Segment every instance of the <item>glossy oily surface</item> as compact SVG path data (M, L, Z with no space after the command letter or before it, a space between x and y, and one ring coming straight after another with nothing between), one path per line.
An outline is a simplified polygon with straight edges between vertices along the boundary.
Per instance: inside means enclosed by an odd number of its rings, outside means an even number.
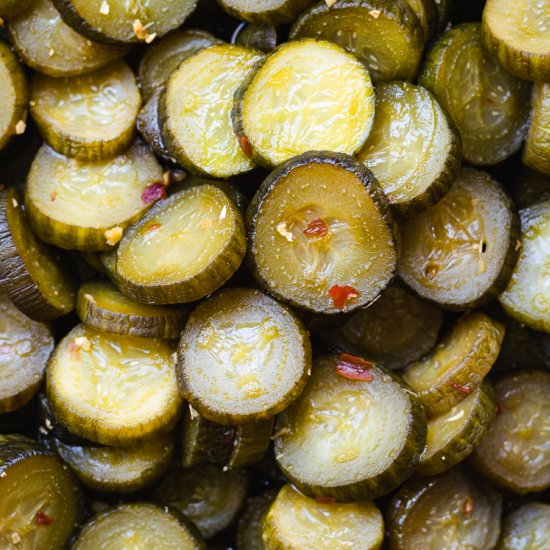
M501 537L498 550L545 550L548 546L550 539L550 505L540 502L528 502L512 512L505 518Z
M533 113L526 144L523 155L523 162L530 167L550 176L550 83L535 83L532 96L532 105Z

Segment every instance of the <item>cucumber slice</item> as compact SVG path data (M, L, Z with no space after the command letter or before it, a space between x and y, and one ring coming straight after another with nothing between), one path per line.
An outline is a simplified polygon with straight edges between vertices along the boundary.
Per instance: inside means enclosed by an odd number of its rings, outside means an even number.
M184 407L183 417L181 425L181 465L186 468L191 468L198 465L205 464L226 465L233 451L233 443L235 436L235 429L212 422L201 416L192 406L188 405Z
M242 23L236 30L232 39L232 43L248 48L259 50L268 53L276 48L278 40L276 27L270 26L264 26Z
M228 13L236 18L260 25L265 25L276 26L290 22L303 10L314 2L314 0L263 0L259 2L256 0L218 0L219 5Z
M33 117L45 141L57 152L69 157L90 161L113 157L125 150L133 141L136 121L141 105L141 98L134 74L124 62L120 61L109 66L85 75L56 79L35 73L32 83L30 109Z
M212 185L203 185L181 191L158 203L151 211L128 230L122 239L116 255L116 277L120 290L128 296L141 302L159 304L190 302L208 295L224 284L235 273L242 261L246 250L246 238L243 218L231 199L220 189Z
M418 462L426 441L426 422L424 412L414 393L387 371L359 358L343 354L339 356L328 356L316 359L310 381L301 396L277 418L275 430L275 455L280 468L292 483L305 494L312 497L328 497L343 502L375 498L389 492L410 476Z
M500 530L501 496L489 486L470 476L460 469L455 469L443 475L422 479L416 479L402 487L391 503L388 513L389 550L408 550L413 549L433 550L466 548L474 550L490 550L496 547Z
M403 378L419 395L420 400L429 417L447 413L471 393L478 388L496 360L498 356L504 335L503 325L480 312L474 311L464 315L445 336L430 354L408 366L403 373Z
M83 497L77 481L72 474L53 453L34 441L22 436L14 435L0 436L0 489L2 496L0 504L0 547L7 550L34 549L62 550L66 548L75 526L81 518Z
M370 133L374 118L375 100L369 73L355 57L340 47L322 40L304 39L283 44L270 54L251 71L236 94L233 112L233 124L243 151L258 163L268 168L278 165L297 155L314 150L323 150L354 154L362 147Z
M539 83L534 84L532 99L532 114L529 131L525 147L523 153L523 162L527 165L547 175L550 175L550 83Z
M262 522L265 515L278 494L277 489L270 489L254 497L248 499L246 509L239 519L236 532L236 545L238 550L265 550L262 541Z
M17 58L12 52L8 44L0 40L0 105L2 105L2 109L0 109L0 151L6 146L13 136L25 132L26 109L29 95L27 82L24 71Z
M224 42L208 32L197 29L189 29L184 31L172 33L147 49L141 60L139 67L139 80L143 97L147 102L158 89L163 87L181 62L200 50Z
M76 327L59 343L50 361L47 373L47 395L56 418L76 435L107 445L122 446L132 446L141 440L170 430L174 427L180 412L181 398L178 392L171 346L164 341L101 333L82 324Z
M247 476L245 470L235 470L224 472L214 466L205 465L200 467L186 470L177 467L170 470L154 493L155 499L164 505L171 506L187 516L197 527L205 538L209 539L224 530L235 521L245 501L247 492Z
M149 0L145 3L125 0L53 0L55 6L67 24L74 28L77 32L91 39L108 44L116 43L141 43L150 44L156 37L161 37L180 26L197 6L197 0Z
M550 372L525 371L515 374L509 374L495 384L498 412L495 421L473 454L474 464L481 472L499 485L521 494L544 490L550 488L550 450L548 446L548 433L550 429L550 404L547 399L550 389Z
M34 0L0 0L0 18L4 19L8 19L16 16L26 10L27 10Z
M489 428L496 415L496 408L493 389L485 382L470 395L447 412L428 421L427 440L426 447L420 461L417 471L419 475L434 475L450 469L471 454Z
M319 502L301 494L288 483L280 491L263 521L262 539L265 550L295 549L308 550L325 549L330 550L335 548L365 550L377 550L381 548L384 536L384 523L382 515L376 505L369 501L341 504Z
M396 80L414 80L418 72L422 54L424 39L422 27L408 0L393 0L389 2L382 0L340 0L330 7L326 1L319 2L299 16L291 29L290 37L294 39L305 37L322 38L338 44L354 54L367 67L373 82Z
M75 302L75 284L65 267L61 253L38 240L31 231L22 208L22 201L16 189L11 187L0 194L0 292L5 293L18 309L32 319L38 321L47 321L68 313L73 310Z
M506 516L504 523L498 550L544 550L548 545L550 538L550 504L539 502L528 502Z
M380 84L376 90L376 113L372 131L364 147L357 155L358 160L363 163L374 173L390 202L398 213L404 216L412 215L439 201L447 192L458 175L461 163L461 142L453 124L433 96L424 88L404 82Z
M116 334L149 338L178 338L185 324L188 314L185 309L167 306L155 306L134 302L118 291L116 287L110 283L102 281L93 281L82 284L78 291L76 311L82 322L89 326L102 331Z
M43 376L47 361L54 347L53 336L50 329L47 325L33 321L20 312L4 295L0 295L0 414L14 411L28 403L38 390L42 382Z
M529 0L488 0L483 11L483 37L485 46L507 70L523 79L546 81L550 80L550 33L548 32L550 23L550 10L546 0L541 2Z
M109 160L79 161L65 157L46 145L39 150L30 169L25 190L25 203L31 227L45 241L66 249L91 250L111 250L118 242L115 235L142 217L158 198L166 197L162 168L144 144L137 142L128 151Z
M53 77L63 77L79 75L99 69L121 58L129 51L127 47L100 44L87 39L76 32L63 21L60 14L54 7L51 0L36 0L31 8L9 22L8 30L10 40L15 50L27 65L40 72Z
M475 165L493 165L505 159L520 149L528 127L530 84L520 80L503 69L483 47L481 39L481 25L477 23L465 23L452 28L441 35L429 51L419 78L419 83L432 92L455 123L461 136L465 161Z
M424 42L427 43L433 38L438 26L438 19L439 15L437 9L436 0L405 0L408 5L412 8L420 23L423 32Z
M404 221L400 226L402 238L402 252L398 266L398 272L403 281L419 295L450 309L465 309L475 307L489 302L506 288L518 256L519 223L512 203L497 182L485 172L464 168L448 193L442 200L419 215Z
M397 370L420 358L434 348L443 320L442 311L434 306L421 301L400 286L392 285L381 294L379 299L367 309L358 311L341 327L323 336L323 343L333 351L368 357L372 360L391 370Z
M182 166L190 172L220 178L227 178L250 170L255 166L240 147L231 124L231 113L234 93L249 71L261 58L259 53L234 45L222 44L209 47L186 59L171 76L161 103L161 117L163 121L163 134L169 150ZM208 66L209 70L204 72L204 66Z
M163 87L156 89L141 110L137 118L136 125L138 131L149 146L154 152L158 156L163 160L171 162L170 154L162 133L162 127L160 117L160 101L165 88Z
M550 259L550 249L548 245L550 237L550 199L520 211L521 225L521 239L520 258L514 269L509 285L499 298L501 304L508 313L519 321L529 326L533 329L550 333L550 280L548 276L548 266Z
M260 284L276 297L299 307L318 313L332 313L346 312L371 303L390 282L396 269L397 256L393 225L387 201L371 172L349 156L326 152L310 152L289 161L275 169L262 184L251 203L247 216L252 271Z
M270 445L274 422L273 418L261 422L250 424L244 424L236 427L235 432L235 439L233 443L234 448L232 452L227 465L228 469L233 469L248 466L260 462L267 451Z
M206 546L196 531L195 527L184 517L171 511L152 504L136 502L138 503L123 504L103 512L89 521L85 525L71 549L76 550L104 550L127 549L131 548L137 550L157 548L164 550L205 550Z
M168 467L173 457L174 451L174 440L173 433L159 435L153 440L142 442L134 447L85 447L68 445L55 438L53 443L55 450L59 455L71 468L85 486L100 491L118 493L129 493L145 487L161 476Z
M308 336L302 324L289 309L257 290L237 288L223 290L205 302L201 303L190 316L179 344L178 377L179 386L185 397L201 415L212 421L229 425L257 422L271 417L285 409L301 392L306 382L311 364L311 349Z

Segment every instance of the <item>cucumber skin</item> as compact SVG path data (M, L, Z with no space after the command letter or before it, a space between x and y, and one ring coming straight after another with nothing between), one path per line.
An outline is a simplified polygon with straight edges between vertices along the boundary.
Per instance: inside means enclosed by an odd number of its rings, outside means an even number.
M9 19L18 15L30 7L34 0L0 0L0 18L5 19Z
M249 13L233 8L228 7L223 0L217 0L222 9L237 19L241 19L254 24L265 26L276 26L290 22L303 10L313 3L316 0L286 0L284 5L276 9L267 10L260 13Z
M252 424L241 425L236 428L236 437L233 443L234 447L227 466L229 470L252 465L261 461L264 455L268 451L274 424L274 419L273 417L263 422Z
M533 88L532 101L532 116L529 130L523 153L522 160L524 164L541 173L550 176L550 83L536 82Z

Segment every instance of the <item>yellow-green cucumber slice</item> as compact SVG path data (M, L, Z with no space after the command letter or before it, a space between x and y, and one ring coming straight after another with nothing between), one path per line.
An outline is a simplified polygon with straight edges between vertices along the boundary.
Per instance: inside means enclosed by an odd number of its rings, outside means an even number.
M282 24L289 23L304 9L313 3L315 0L263 0L259 2L256 0L218 0L219 5L232 16L255 24L277 26Z
M528 502L510 513L505 517L498 550L542 550L547 546L550 539L550 504L541 502Z
M550 176L550 83L538 82L534 84L532 95L532 112L529 130L523 153L523 162L528 166L540 172Z

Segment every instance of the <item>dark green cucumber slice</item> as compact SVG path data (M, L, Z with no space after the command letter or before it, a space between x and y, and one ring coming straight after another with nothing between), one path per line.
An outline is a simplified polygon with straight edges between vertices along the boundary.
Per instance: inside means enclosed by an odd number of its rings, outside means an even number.
M166 196L162 168L148 148L142 142L136 142L129 150L109 160L81 161L68 158L56 152L47 145L43 145L35 157L28 176L25 191L25 203L31 227L45 241L66 249L91 250L111 250L119 241L125 229L144 215L152 206L155 201Z
M117 286L118 282L116 266L116 250L108 252L98 253L98 259L102 267L102 271L109 279L112 282Z
M389 550L406 550L417 549L430 550L453 549L492 550L496 546L500 531L501 497L494 489L460 469L455 469L441 476L413 480L403 486L394 498L388 512Z
M307 380L311 364L311 349L308 336L302 324L290 310L258 290L239 288L232 288L223 290L198 306L190 316L179 344L178 363L178 380L180 388L185 397L201 415L212 421L229 425L257 422L271 417L285 409L301 392Z
M384 536L384 523L382 515L376 505L369 501L340 504L312 499L302 494L288 483L280 491L263 520L262 535L263 549L268 550L294 549L309 550L337 548L341 549L374 550L381 548Z
M169 471L154 493L155 499L162 504L171 506L187 516L198 527L204 538L209 539L225 529L234 522L246 499L248 482L245 470L235 470L224 472L212 465L205 465L191 469L174 468Z
M161 476L168 467L173 457L174 451L174 441L173 432L159 436L152 440L141 442L134 447L85 447L68 445L54 438L54 448L59 455L70 467L85 486L100 491L118 493L128 493L143 488Z
M409 386L418 393L421 402L429 416L434 416L447 413L471 393L478 388L496 360L498 356L504 335L504 326L481 312L473 311L464 315L443 338L430 354L408 366L403 373L403 377Z
M456 0L434 0L436 5L437 15L437 28L440 32L448 25L455 9L456 5Z
M162 133L162 126L160 118L160 101L165 87L160 87L152 93L146 104L142 108L136 120L136 126L138 131L149 146L157 156L166 161L171 161L170 154Z
M233 131L231 120L231 111L235 92L250 70L261 58L261 53L230 44L218 44L202 50L183 61L170 77L161 104L161 117L163 121L163 134L169 150L182 166L191 172L219 178L228 178L251 170L255 166L240 147L239 142ZM204 72L204 66L208 66L209 70Z
M24 133L26 126L26 110L29 94L27 81L22 67L17 58L12 52L8 44L0 40L0 105L2 105L2 109L0 109L0 150L3 149L13 136Z
M504 487L521 494L545 490L550 487L550 450L548 446L548 433L550 429L550 404L548 397L550 390L550 372L524 371L516 374L509 374L496 383L497 417L488 432L474 452L473 457L476 468L493 481Z
M75 303L75 283L65 266L61 252L50 247L37 239L31 230L22 207L22 201L16 189L11 187L0 194L0 291L6 294L18 309L34 320L39 321L50 320L73 311Z
M528 502L509 514L505 517L500 542L498 548L500 550L543 550L547 546L550 539L550 504L541 502Z
M496 405L492 388L485 382L458 404L452 407L448 412L428 420L427 439L426 446L416 472L421 475L434 475L450 469L471 454L489 428L496 415Z
M550 260L550 249L548 245L550 237L550 200L546 200L520 211L521 227L521 239L520 256L517 264L514 269L509 285L499 298L501 304L508 313L519 321L529 326L533 329L550 333L550 278L548 274L548 267Z
M0 436L0 489L2 496L0 504L0 547L7 550L34 549L62 550L66 548L75 527L81 518L83 497L77 481L68 469L53 452L48 451L41 445L23 436L14 435Z
M512 190L513 198L515 203L519 209L527 208L535 203L545 201L550 199L550 177L527 167L523 166L520 172L517 180Z
M550 83L544 83L538 82L533 86L532 105L532 112L529 130L526 143L523 152L523 162L532 168L547 175L550 175ZM550 57L549 59L549 69L550 67Z
M407 216L417 213L437 202L444 196L459 173L461 162L461 143L454 125L435 99L426 89L403 82L380 84L376 90L376 113L372 131L364 147L357 155L358 160L363 163L374 173L390 202L399 214Z
M233 452L233 442L235 438L235 428L221 425L208 420L199 414L191 405L186 405L184 409L181 427L181 466L188 468L203 464L214 464L220 466L225 466Z
M228 462L227 467L231 469L248 466L260 462L267 451L269 447L273 430L274 419L272 418L261 422L250 424L241 424L235 428L235 439L233 442L233 449Z
M443 320L442 311L434 306L419 300L408 291L395 284L383 291L378 300L368 308L357 312L341 327L323 335L323 343L334 352L342 352L367 357L391 370L397 370L420 358L434 348Z
M455 123L462 139L464 159L476 165L492 165L504 160L520 148L528 128L530 85L507 72L498 63L483 47L481 39L481 25L477 23L464 23L447 31L440 36L429 51L419 78L419 83L432 92Z
M265 515L278 494L277 489L270 489L258 495L248 499L245 511L239 519L236 532L236 542L237 550L265 550L262 541L262 522Z
M134 503L122 504L101 513L87 522L72 546L72 550L103 550L126 549L144 550L156 548L164 550L205 550L206 546L192 523L184 517L170 510L148 503Z
M262 184L253 199L247 214L249 233L250 258L253 272L260 284L276 297L313 312L331 314L345 312L370 304L390 282L396 269L397 256L393 224L387 201L376 180L368 169L347 155L325 152L311 152L290 160L274 170Z
M20 312L9 300L6 296L0 294L0 414L14 411L29 402L41 385L46 364L54 346L53 336L50 329L47 325L33 321Z
M270 26L264 26L242 23L236 30L232 39L232 43L248 48L259 50L268 53L276 48L278 39L276 27Z
M420 22L411 6L411 2L404 0L393 0L389 2L382 0L340 0L329 7L327 2L321 1L302 13L295 22L290 33L291 38L313 37L325 39L340 45L354 54L367 68L374 82L397 80L414 80L418 72L424 43L424 35Z
M59 343L50 361L47 372L47 394L56 419L77 435L106 445L131 446L144 439L172 429L179 417L181 398L177 389L172 346L166 341L140 338L103 333L81 324L76 327Z
M120 291L132 298L145 303L161 304L190 302L208 295L224 284L240 266L246 250L246 238L243 218L232 200L220 189L212 185L202 185L183 190L158 203L151 211L128 230L122 239L116 255L116 277Z
M209 47L215 44L219 44L223 42L208 32L197 29L189 29L184 31L172 33L147 49L139 64L139 80L144 100L148 101L156 91L164 86L172 73L176 70L180 63L201 49Z
M53 0L55 6L67 24L74 28L77 32L93 40L109 44L116 43L141 43L150 44L156 37L161 37L180 26L196 7L197 0L150 0L146 3L122 0Z
M414 393L390 373L370 362L346 354L318 358L314 364L310 381L301 396L277 418L275 430L275 455L280 468L292 483L305 494L312 497L328 497L343 502L375 498L389 492L409 477L419 461L426 439L426 419L422 408Z
M59 13L54 7L51 0L36 0L31 8L9 22L8 30L10 40L17 53L27 65L40 72L53 77L72 76L93 71L109 64L122 57L128 52L128 48L117 46L96 43L84 37L65 24Z
M364 145L373 124L375 103L374 94L369 73L355 57L340 47L323 40L304 39L285 43L271 53L250 72L235 96L235 105L233 109L233 124L243 151L255 161L269 168L280 164L297 155L314 150L323 150L354 154Z
M497 182L484 172L466 168L461 173L445 197L419 215L404 221L400 226L402 238L402 252L398 266L399 275L409 287L422 297L451 309L464 309L478 306L489 302L506 288L518 256L519 222L512 203Z
M530 80L546 81L550 80L550 10L547 1L517 0L488 0L483 11L483 38L485 47L495 56L504 68L523 79Z
M255 24L276 26L290 22L303 10L313 3L315 0L263 0L259 2L256 0L218 0L218 2L223 9L235 18L244 20Z
M0 0L0 18L4 19L9 19L16 16L26 10L27 10L34 0Z
M127 149L134 137L136 119L141 106L141 98L135 77L131 69L122 61L84 75L56 79L36 73L32 81L30 111L45 141L60 154L82 160L95 160L113 157Z

